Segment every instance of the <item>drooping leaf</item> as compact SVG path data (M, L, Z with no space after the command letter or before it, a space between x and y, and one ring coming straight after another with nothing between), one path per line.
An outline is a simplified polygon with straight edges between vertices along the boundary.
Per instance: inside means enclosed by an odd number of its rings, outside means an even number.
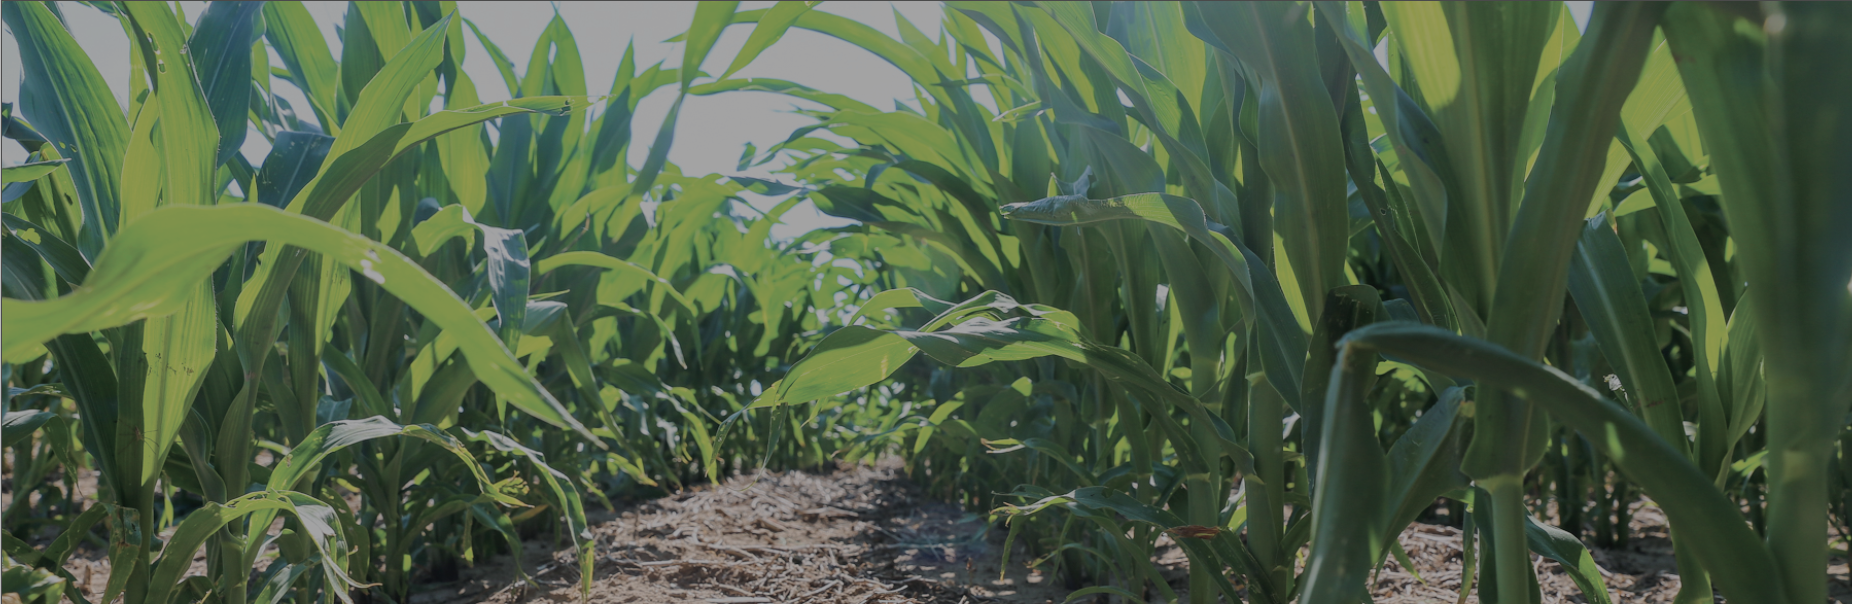
M1591 604L1608 604L1611 600L1603 580L1603 574L1584 545L1572 535L1558 528L1541 523L1526 515L1525 534L1530 550L1556 562L1563 568Z
M283 491L263 490L223 503L209 502L202 508L191 513L177 527L162 549L160 558L156 562L146 598L152 604L166 604L171 601L180 584L181 576L192 563L194 554L207 539L228 524L259 512L287 512L298 521L321 563L325 590L333 593L344 602L351 604L350 588L363 587L346 573L348 550L347 539L334 511L325 503L301 493Z
M68 159L60 159L25 163L6 167L0 171L0 177L10 184L15 183L23 183L41 178L71 160Z
M395 250L320 222L253 203L214 208L177 207L154 211L137 223L132 235L99 262L84 290L55 300L33 302L5 299L7 351L42 342L62 333L92 331L177 311L185 302L195 275L201 280L240 244L256 240L296 246L324 255L364 275L458 337L477 378L523 410L557 426L590 433L516 363L508 351L453 293ZM195 235L180 240L167 235L184 231Z
M720 78L725 79L750 63L767 48L778 41L795 21L816 3L799 0L781 0L767 13L760 20L745 44Z
M1352 332L1341 344L1382 352L1440 372L1478 380L1483 386L1502 389L1550 411L1552 417L1575 429L1661 506L1676 531L1691 544L1691 551L1727 598L1753 602L1782 602L1782 586L1778 583L1774 559L1752 530L1742 522L1737 506L1711 485L1711 478L1694 466L1680 449L1660 439L1646 424L1575 378L1490 343L1419 324L1392 322L1372 325Z

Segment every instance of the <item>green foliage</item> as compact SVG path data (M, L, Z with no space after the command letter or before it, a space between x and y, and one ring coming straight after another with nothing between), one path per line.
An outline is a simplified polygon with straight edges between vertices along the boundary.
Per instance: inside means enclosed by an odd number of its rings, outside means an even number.
M719 93L697 68L732 17L731 6L702 6L682 71L625 62L610 96L590 96L569 27L556 17L521 73L485 40L516 99L483 105L461 66L465 23L454 2L350 3L338 58L299 2L214 3L191 25L162 4L98 3L132 38L133 97L125 115L49 3L7 4L4 20L26 48L20 111L5 107L5 133L32 157L5 170L5 431L18 497L5 514L8 589L53 602L70 579L61 562L87 539L109 549L109 600L122 593L127 602L406 599L415 582L453 571L459 562L508 551L547 526L574 545L587 594L594 559L584 500L649 494L750 465L815 466L853 434L797 432L787 418L749 418L714 432L784 371L779 362L815 344L828 317L867 292L854 270L868 254L840 254L818 263L813 241L779 242L769 232L798 197L762 214L740 199L746 184L686 175L666 160L675 124L665 123L640 171L626 161L635 104L666 83L680 83L678 95ZM825 408L823 426L877 424L892 410L842 405ZM264 136L273 150L255 167L237 152L247 136ZM101 494L78 498L71 482L82 469L101 471ZM312 105L296 111L272 86L296 86ZM209 560L207 577L182 577L201 547ZM786 28L767 26L754 55ZM64 528L50 544L37 537L44 526Z
M592 94L571 29L556 16L518 67L450 2L350 3L337 58L299 2L213 3L192 27L161 3L97 3L131 36L132 99L123 112L48 2L5 4L24 76L19 107L4 107L4 133L30 155L4 172L5 432L16 502L4 514L7 589L30 601L70 594L62 562L84 541L108 549L109 594L129 601L407 598L414 584L551 527L574 546L588 590L593 556L584 499L652 494L756 464L794 468L894 454L926 488L1007 525L1009 538L1086 595L1174 601L1357 602L1411 521L1462 526L1469 587L1485 601L1531 602L1533 552L1559 562L1591 601L1609 601L1589 547L1626 541L1629 505L1645 494L1667 513L1685 602L1823 601L1829 527L1851 531L1852 272L1847 39L1845 4L1597 4L1583 29L1560 3L947 2L937 38L901 18L898 39L800 1L745 12L729 1L697 7L678 67L638 66L627 52L608 95ZM765 91L802 100L816 123L740 158L796 182L686 175L667 159L686 97ZM832 36L879 56L915 82L915 97L891 112L795 82L733 77L794 28ZM467 25L515 100L484 105L462 66ZM672 109L632 168L632 117L640 99L672 86ZM803 201L854 224L778 240L770 228ZM1162 538L1178 543L1191 561L1187 591L1165 583L1152 560ZM711 78L714 45L732 24L752 27L744 49ZM254 133L273 145L259 166L235 152ZM72 496L77 470L101 472L98 496ZM767 213L746 206L746 193L784 198ZM310 102L298 111L274 92L287 83ZM203 546L209 575L179 576Z
M1254 601L1361 602L1366 581L1409 521L1463 523L1479 595L1488 601L1529 602L1529 550L1559 561L1593 601L1608 601L1583 536L1607 546L1626 539L1626 504L1644 491L1669 514L1685 602L1709 601L1713 584L1733 601L1813 601L1823 598L1826 522L1843 523L1843 454L1851 255L1827 232L1846 227L1843 179L1822 168L1842 154L1843 79L1824 75L1852 14L1822 5L1599 4L1582 32L1562 5L1527 3L948 3L938 40L903 22L899 41L810 12L793 24L853 42L903 70L918 86L918 108L835 107L767 154L790 158L783 171L814 189L819 209L861 224L841 230L885 244L883 292L804 358L754 406L780 408L879 383L920 408L901 422L866 431L857 452L889 442L930 487L1010 524L1011 539L1092 593L1176 599L1148 562L1163 533L1184 544L1192 560L1189 600L1208 603L1236 577ZM905 362L919 351L942 363L934 369ZM1794 330L1769 340L1768 320Z

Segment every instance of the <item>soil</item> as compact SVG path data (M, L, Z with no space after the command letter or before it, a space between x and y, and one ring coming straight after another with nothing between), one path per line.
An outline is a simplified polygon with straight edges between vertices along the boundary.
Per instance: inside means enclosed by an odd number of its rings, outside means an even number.
M830 472L763 472L735 477L719 485L700 485L661 499L627 505L615 512L591 512L597 555L591 603L687 602L721 604L791 603L798 604L1050 604L1064 602L1068 592L1050 575L1023 566L1028 557L1019 546L1002 569L1002 531L990 529L982 517L925 496L890 462L873 467L844 465ZM412 604L578 603L578 568L571 550L546 539L527 542L522 563L535 584L519 583L509 556L501 556L462 570L460 581L420 584ZM1450 526L1415 523L1399 537L1414 569L1390 558L1373 579L1371 593L1376 604L1459 603L1462 563L1461 532ZM1591 550L1615 603L1671 603L1680 586L1662 514L1652 503L1636 502L1630 539L1624 548ZM1588 602L1556 563L1533 556L1545 604ZM101 552L84 546L68 563L87 594L99 594L109 570ZM1163 576L1181 596L1187 591L1187 561L1165 536L1156 551ZM1845 559L1833 558L1829 578L1834 602L1852 604L1852 582ZM189 575L205 570L201 559Z
M1051 577L1023 567L1020 547L999 580L1002 531L988 531L982 518L925 497L891 464L846 467L830 473L762 473L734 478L719 486L703 486L594 520L600 546L592 602L833 603L1058 603L1069 593ZM1415 567L1412 573L1392 558L1378 573L1370 591L1378 604L1458 602L1462 564L1461 532L1451 527L1416 523L1399 538ZM1615 603L1669 603L1680 588L1662 513L1643 501L1634 512L1632 537L1625 549L1592 550ZM567 554L551 557L532 543L527 559L543 588L509 587L512 572L505 566L484 565L465 573L469 578L419 595L416 604L576 602L576 571ZM1555 562L1533 558L1546 604L1587 601ZM1164 576L1181 597L1187 590L1187 563L1176 547L1161 542L1156 553ZM1835 565L1835 589L1852 593L1842 563Z
M1625 546L1613 549L1591 548L1591 553L1601 571L1613 602L1629 604L1671 603L1681 585L1666 528L1665 516L1648 502L1637 502L1633 513L1630 537ZM1462 581L1463 555L1460 530L1447 526L1417 523L1402 533L1399 540L1415 567L1412 573L1392 557L1377 574L1372 593L1377 604L1457 602ZM1589 602L1558 563L1532 554L1532 561L1546 604L1557 602ZM1470 595L1464 602L1478 602L1477 595Z
M735 477L717 486L705 485L591 520L598 544L592 603L708 602L718 604L784 603L941 604L986 602L1049 604L1061 602L1068 591L1052 586L1052 577L1013 561L999 578L1002 535L986 530L985 520L954 505L927 499L890 464L879 467L846 466L829 473L763 472ZM413 604L578 602L577 567L568 552L552 553L532 542L525 556L540 589L517 584L505 559L464 571L465 579L417 594Z
M1681 587L1664 514L1654 503L1643 499L1632 504L1629 537L1625 545L1611 549L1591 547L1590 552L1601 572L1612 602L1619 604L1652 604L1671 603ZM1478 602L1477 595L1458 600L1462 568L1461 531L1452 527L1417 523L1401 534L1399 540L1415 567L1413 574L1391 557L1380 571L1371 590L1376 604L1404 604L1438 602ZM1545 604L1590 602L1557 563L1533 554L1532 560ZM1852 579L1845 559L1831 558L1828 579L1831 603L1852 604ZM1723 602L1721 594L1715 594L1716 601Z

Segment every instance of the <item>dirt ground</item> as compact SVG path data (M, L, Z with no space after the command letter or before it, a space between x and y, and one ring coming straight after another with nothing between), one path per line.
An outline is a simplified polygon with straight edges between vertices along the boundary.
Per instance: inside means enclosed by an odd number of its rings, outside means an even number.
M1637 501L1632 506L1630 538L1625 546L1613 549L1591 548L1591 553L1602 574L1613 603L1620 604L1651 604L1672 603L1681 586L1663 512L1649 501ZM1392 557L1380 571L1371 590L1375 604L1406 604L1436 602L1479 602L1475 595L1459 601L1462 565L1461 532L1452 527L1415 523L1398 538L1416 568L1412 574ZM1532 560L1540 585L1544 604L1589 602L1557 563L1532 554ZM1852 603L1852 582L1845 559L1832 558L1828 578L1831 601L1838 604Z
M1025 555L1019 548L999 581L1002 531L984 531L984 521L950 504L928 500L893 467L846 467L832 473L766 473L737 477L720 486L703 486L593 521L600 546L592 602L700 602L730 604L785 602L812 604L979 603L1039 604L1064 602L1067 593L1049 576L1022 567ZM1447 526L1415 524L1399 538L1415 567L1411 573L1392 558L1376 577L1371 593L1376 604L1459 602L1462 555L1460 531ZM1633 515L1635 534L1625 549L1593 551L1615 603L1670 603L1680 585L1661 513L1642 502ZM555 561L537 546L527 558L545 589L507 588L510 569L486 564L466 573L466 580L433 588L413 601L418 604L575 602L576 567L563 557ZM1588 601L1554 562L1534 557L1546 604ZM1170 548L1160 547L1159 558L1179 595L1187 590L1185 561ZM1834 561L1834 593L1839 602L1852 602L1844 561Z
M1670 603L1681 586L1670 543L1667 539L1663 514L1656 508L1642 502L1636 505L1632 521L1633 532L1626 547L1612 550L1590 549L1601 571L1613 602L1631 604ZM1453 527L1418 523L1402 533L1399 540L1415 567L1412 573L1391 557L1379 573L1371 591L1377 604L1404 604L1438 602L1459 602L1458 594L1462 581L1461 531ZM1532 555L1545 604L1588 601L1561 567L1553 561ZM1477 596L1469 596L1464 602L1478 602Z
M1019 547L999 580L1002 531L986 529L984 519L951 504L928 499L890 463L875 467L845 466L832 472L757 473L608 512L592 512L597 555L592 603L686 602L720 604L792 603L797 604L1050 604L1064 602L1067 593L1052 576L1023 566L1028 557ZM463 570L461 581L420 585L412 604L494 604L578 602L578 572L570 551L557 551L549 539L527 542L523 563L540 588L517 584L509 557L499 557ZM1371 591L1376 604L1478 602L1474 595L1460 601L1462 558L1460 531L1443 525L1415 524L1399 537L1415 568L1409 570L1391 558L1375 577ZM1633 512L1633 536L1624 549L1593 551L1615 603L1670 603L1680 586L1662 514L1648 502L1639 502ZM1588 602L1556 563L1533 557L1546 604ZM109 572L100 552L85 547L68 564L88 595L98 595ZM1187 563L1175 547L1161 543L1157 553L1163 575L1181 595L1187 590ZM1830 580L1834 602L1852 604L1852 580L1845 560L1833 559Z
M781 602L870 604L1059 603L1068 593L1051 585L1050 577L1013 561L1003 579L998 577L1001 535L985 535L985 521L951 504L927 500L893 468L857 466L822 474L804 472L762 473L736 477L719 486L703 486L591 520L598 543L592 603L704 602L718 604L747 604ZM543 590L508 585L513 578L505 560L466 571L464 580L430 589L414 598L414 604L577 602L577 567L564 552L557 558L531 543L526 559Z

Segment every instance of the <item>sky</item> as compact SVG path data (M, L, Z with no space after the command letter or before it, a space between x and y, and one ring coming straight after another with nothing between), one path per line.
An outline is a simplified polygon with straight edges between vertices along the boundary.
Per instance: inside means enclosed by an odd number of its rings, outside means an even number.
M529 2L461 2L461 14L477 25L523 71L534 42L557 11L573 32L587 71L588 90L596 95L609 90L627 45L634 43L639 71L661 60L669 68L680 64L684 45L664 41L685 30L693 17L695 2ZM791 112L792 107L822 108L785 96L754 91L686 99L669 159L688 174L738 174L768 178L767 166L735 170L744 145L750 142L762 150L815 120ZM788 80L848 96L880 108L891 108L898 98L912 105L913 87L901 71L858 47L822 34L795 28L734 77L764 77ZM73 34L126 107L128 85L128 41L117 21L90 7L67 1L58 3ZM825 2L815 9L844 16L899 38L895 18L903 17L936 38L942 11L939 2ZM498 71L475 37L468 34L465 67L484 103L508 99ZM634 120L632 162L638 164L672 100L672 91L665 88L641 102ZM346 2L312 1L303 3L320 26L336 60L341 54L335 27L346 11ZM807 203L788 214L773 236L790 237L817 227L847 224L819 213ZM750 25L729 27L709 55L706 71L723 71L750 34ZM22 74L16 60L0 60L0 101L15 102ZM260 164L269 147L262 137L252 134L241 152L254 165ZM274 87L304 116L309 105L291 85L279 82ZM0 58L16 57L16 42L9 30L0 35ZM1591 2L1569 2L1579 26L1586 26ZM178 2L190 22L205 10L205 1ZM3 163L12 164L24 160L17 146L5 145ZM771 7L773 1L741 2L739 11ZM766 207L777 200L748 196L753 205ZM282 65L272 50L272 65Z

